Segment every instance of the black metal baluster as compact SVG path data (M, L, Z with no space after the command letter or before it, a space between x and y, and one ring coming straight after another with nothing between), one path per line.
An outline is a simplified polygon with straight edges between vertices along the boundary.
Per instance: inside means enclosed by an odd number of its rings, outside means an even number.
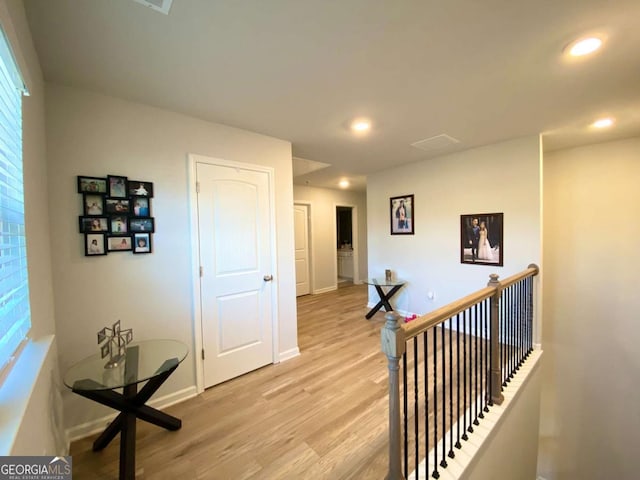
M527 317L526 306L526 289L525 287L526 279L519 284L521 303L521 323L520 327L521 335L520 347L521 365L526 358L526 347L525 343L527 326L527 322L526 317Z
M533 350L533 311L534 313L533 306L533 277L528 277L528 303L527 301L528 308L528 321L529 325L528 346L528 351L530 354Z
M408 472L408 403L407 378L407 356L406 351L403 355L403 428L403 433L404 455L403 457L404 463L403 465L405 478L407 478Z
M457 423L457 439L455 447L459 449L461 448L460 437L461 439L460 428L461 423L460 408L460 334L461 336L460 327L460 316L459 312L456 316L456 356L457 354L456 363L456 391Z
M473 367L473 351L474 343L473 320L472 316L473 312L471 306L468 310L469 314L469 400L469 424L467 430L469 433L473 433L473 408L474 404L473 397L473 380L474 376Z
M492 328L489 328L488 340L489 342L489 359L487 376L488 378L488 405L493 407L492 393L493 395L493 376L491 373L491 366L493 362L494 349L492 347L492 342L496 340L492 336ZM491 299L488 299L489 312L489 316L488 323L491 323Z
M518 284L514 284L512 288L513 288L514 304L513 310L514 316L514 367L513 371L514 377L519 369L520 356L519 345L519 333L520 335L519 326L520 310L519 299L519 295Z
M464 311L463 322L463 432L462 439L466 441L468 438L466 430L467 428L467 343L468 339L467 334L467 329L468 309Z
M490 299L484 299L484 328L485 350L485 364L483 372L485 373L485 400L484 411L489 412L489 405L491 404L490 373L490 358L491 344L489 335L490 307Z
M449 317L449 424L450 438L449 447L450 447L448 455L450 458L454 458L455 454L453 450L453 381L453 343L452 334L453 336L452 323L453 319Z
M424 369L424 385L425 421L424 419L425 427L425 471L427 475L429 467L428 464L429 440L429 415L428 376L428 331L423 332Z
M507 358L507 383L509 383L513 377L512 369L513 367L513 296L510 286L506 291L508 301L507 305L509 306L507 323L508 321L507 334L508 349Z
M502 387L504 388L506 385L507 366L506 361L506 332L507 328L506 313L506 289L501 294L500 322L500 336L501 338L500 349L502 376Z
M434 416L434 471L431 476L436 479L440 476L438 472L438 440L437 436L438 424L438 408L437 385L437 333L434 326L433 335L433 382Z
M484 416L483 409L484 396L483 392L484 366L483 364L484 352L483 321L484 321L484 309L482 303L476 305L479 312L479 329L478 333L479 343L479 390L477 393L477 398L480 407L478 417L483 420Z
M419 414L418 408L419 398L418 369L418 338L413 336L414 358L414 436L415 450L414 467L416 478L419 473Z
M516 372L516 368L517 360L516 356L518 352L516 350L516 309L514 308L514 304L516 300L514 291L513 287L509 288L511 295L511 372L509 375L509 379L512 379Z
M514 303L515 331L515 342L514 340L516 355L514 372L519 370L522 357L521 354L520 342L521 338L521 328L522 308L520 287L520 283L518 283L513 286L514 290L514 296L515 298Z
M442 459L440 464L443 468L447 468L446 455L446 381L445 340L445 333L444 322L440 324L441 332L441 354L442 364L441 368L442 382L442 436L443 434L442 443Z
M478 317L478 303L474 307L474 330L475 346L474 357L475 371L474 375L475 385L475 395L474 400L475 414L473 424L477 426L479 425L478 418L479 411L478 406L478 380L479 368L478 364L479 354L479 340Z

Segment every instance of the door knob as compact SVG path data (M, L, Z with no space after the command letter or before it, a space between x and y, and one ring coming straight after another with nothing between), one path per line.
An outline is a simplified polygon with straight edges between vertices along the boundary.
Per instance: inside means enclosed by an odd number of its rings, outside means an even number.
M263 278L264 281L267 282L272 281L273 277L272 275L265 275Z

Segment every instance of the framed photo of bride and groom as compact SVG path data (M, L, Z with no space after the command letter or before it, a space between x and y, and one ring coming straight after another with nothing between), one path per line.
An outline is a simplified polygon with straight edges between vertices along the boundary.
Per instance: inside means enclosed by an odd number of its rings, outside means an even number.
M477 214L461 215L461 244L460 253L461 263L470 264L503 266L503 213L485 213L483 214Z

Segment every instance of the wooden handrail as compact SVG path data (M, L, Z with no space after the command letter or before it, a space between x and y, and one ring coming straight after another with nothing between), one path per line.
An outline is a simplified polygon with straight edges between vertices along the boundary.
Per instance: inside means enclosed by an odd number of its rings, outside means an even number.
M527 269L523 271L513 275L503 280L499 281L499 289L504 289L514 284L527 277L537 275L539 272L539 267L534 264L530 264Z
M451 317L484 300L491 297L495 292L495 288L491 287L485 287L485 288L444 306L425 315L417 318L409 323L403 324L402 329L406 340L410 339L445 321Z
M534 264L530 264L527 269L503 280L498 282L497 286L488 286L484 288L431 312L401 326L401 333L405 341L410 339L434 327L466 309L491 297L502 290L529 276L536 276L539 272L539 268Z

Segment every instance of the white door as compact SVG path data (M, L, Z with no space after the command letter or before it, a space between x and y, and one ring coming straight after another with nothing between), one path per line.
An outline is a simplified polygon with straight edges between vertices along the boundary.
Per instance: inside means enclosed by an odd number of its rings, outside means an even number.
M197 162L196 168L198 220L201 274L200 285L202 338L204 354L204 387L209 387L273 362L272 311L272 265L270 185L270 173L247 168L224 166Z
M295 261L296 283L296 296L306 295L310 293L310 283L309 252L308 217L308 205L295 204L294 207L294 223L295 245Z

